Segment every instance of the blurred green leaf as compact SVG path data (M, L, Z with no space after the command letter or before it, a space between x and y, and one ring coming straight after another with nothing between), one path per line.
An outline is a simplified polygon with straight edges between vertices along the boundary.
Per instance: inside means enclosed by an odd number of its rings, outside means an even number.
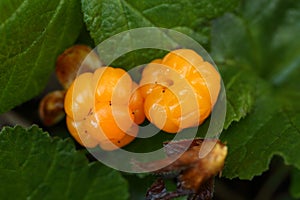
M148 188L153 184L157 177L156 177L153 175L148 175L141 178L136 175L132 174L123 175L125 176L123 177L128 181L129 185L130 197L131 200L144 200Z
M62 140L57 138L53 139L46 133L41 131L42 130L35 126L27 129L18 126L14 128L4 127L0 133L0 176L1 180L0 185L0 199L113 199L125 200L129 197L127 183L122 177L119 172L98 163L89 163L84 154L75 150L73 143L68 140Z
M287 81L289 76L294 72L299 71L300 62L299 58L300 50L300 39L297 37L300 30L300 5L299 1L289 0L260 0L251 1L247 0L242 2L241 6L236 12L237 14L230 13L214 21L212 32L212 56L219 62L235 62L236 65L253 69L261 76L269 80L274 84L280 85L282 81Z
M228 14L214 21L212 32L212 54L216 61L226 66L235 66L233 70L238 74L246 70L253 79L249 83L248 87L240 86L240 92L231 92L229 87L227 95L228 100L237 103L241 100L237 97L243 97L249 90L251 83L255 84L255 90L251 90L254 94L252 111L237 123L232 123L227 130L222 133L221 138L229 145L229 152L224 171L225 177L231 178L238 177L242 179L250 179L266 170L273 155L279 155L283 157L286 163L300 169L300 160L298 155L300 143L300 92L299 88L300 66L300 41L297 37L300 25L300 1L286 0L259 0L253 1L245 0L235 13ZM236 108L241 108L248 105L247 98L243 98L244 102ZM247 79L234 82L238 85ZM229 106L227 117L231 113ZM226 74L223 79L227 80Z
M75 0L56 0L48 1L26 0L2 0L0 3L0 64L0 113L7 111L39 94L45 86L50 75L54 68L57 55L62 52L65 48L74 43L78 35L82 25L82 15L80 12L80 3Z
M291 186L290 191L293 197L296 198L300 198L300 180L299 182L300 178L300 170L295 169L292 171Z

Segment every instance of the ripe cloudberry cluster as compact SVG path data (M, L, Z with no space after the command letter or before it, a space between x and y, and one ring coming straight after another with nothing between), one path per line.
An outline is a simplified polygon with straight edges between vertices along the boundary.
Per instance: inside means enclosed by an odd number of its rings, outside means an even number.
M67 91L64 105L67 116L67 125L70 132L77 141L84 146L89 147L94 147L98 145L105 150L113 150L124 146L128 144L135 138L138 133L138 124L142 123L146 116L148 120L160 129L170 133L177 133L183 129L200 125L210 114L217 100L220 89L220 75L213 66L194 51L189 49L179 49L170 52L164 58L154 60L144 68L139 84L135 83L127 72L119 68L113 68L108 66L99 68L92 73L88 72L80 74L73 82Z

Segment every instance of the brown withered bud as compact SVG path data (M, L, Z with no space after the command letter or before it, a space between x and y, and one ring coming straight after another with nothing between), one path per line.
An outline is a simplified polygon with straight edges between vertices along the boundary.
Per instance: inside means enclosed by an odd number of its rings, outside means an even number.
M173 142L165 143L164 146L167 158L149 163L140 163L139 167L143 169L149 170L157 165L166 164L166 167L156 171L153 173L164 177L164 174L175 172L173 179L175 178L177 187L176 191L165 191L164 183L160 177L148 190L146 195L146 199L155 199L166 200L181 196L188 196L188 199L199 200L207 200L212 199L213 194L214 178L216 175L222 171L227 153L227 146L215 139L194 139L193 141L185 140ZM199 157L199 152L207 149L200 149L203 148L210 148L206 155L203 157ZM172 162L174 157L180 155L176 161ZM190 142L190 145L184 153L184 150Z
M98 56L95 52L93 52L91 48L85 45L75 45L65 50L58 58L56 62L56 75L59 81L64 88L67 89L75 79L77 75L78 69L82 66L85 71L92 71L97 68L101 66L102 66L102 64Z
M55 124L59 122L65 116L64 107L64 103L65 91L54 91L44 96L39 105L39 115L42 122L45 126L50 126Z

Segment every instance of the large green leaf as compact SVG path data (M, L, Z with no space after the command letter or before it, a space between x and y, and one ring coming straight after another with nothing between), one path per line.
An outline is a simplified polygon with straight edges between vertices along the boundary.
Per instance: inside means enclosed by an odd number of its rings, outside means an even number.
M84 15L84 20L91 35L94 40L96 45L108 38L121 32L136 28L145 27L162 27L179 31L192 37L203 45L207 45L209 40L210 31L210 20L223 14L223 13L236 7L238 0L229 0L225 1L219 0L215 1L205 0L200 1L196 0L177 0L173 1L171 0L166 1L160 0L147 1L125 0L82 0L82 8ZM140 50L139 52L132 52L122 57L122 61L118 61L112 65L114 66L122 67L128 70L135 66L146 63L155 58L161 57L163 54L159 51Z
M187 0L183 1L179 0L174 1L170 0L164 1L160 0L146 1L124 0L119 1L113 0L82 0L82 7L84 15L84 20L92 36L96 43L102 42L105 39L116 34L133 28L154 26L158 27L171 28L181 30L186 33L195 31L201 33L205 33L206 37L210 33L204 30L210 27L206 24L211 19L221 15L225 12L234 8L237 4L238 0L229 0L225 1L219 0L215 1L205 0L201 1L193 0Z
M254 73L256 74L254 102L252 111L243 119L236 123L232 123L227 130L222 133L221 137L223 141L226 141L229 147L229 152L224 171L225 176L231 178L238 177L242 179L250 179L256 175L260 175L263 171L267 170L270 161L274 155L279 155L283 157L286 163L294 166L300 170L300 160L298 155L300 143L300 104L299 100L300 94L299 85L300 69L300 40L296 37L300 27L300 1L286 0L257 0L253 1L247 0L242 2L240 8L233 14L227 14L223 17L214 21L212 33L212 52L213 56L218 63L235 67L236 75L245 70L252 71L249 76ZM243 96L248 89L241 86L240 93L236 92L230 94L230 90L227 92L228 100L237 103L239 95ZM246 98L243 98L245 107L247 104ZM234 83L239 84L244 81L239 80ZM235 108L242 108L240 105Z
M49 1L27 0L2 0L0 3L0 64L0 113L8 110L21 103L28 100L36 95L43 89L47 82L49 76L54 68L57 55L76 40L82 25L82 15L80 11L80 3L76 0L53 0Z
M224 171L224 176L231 178L238 177L242 179L251 179L254 175L259 175L264 171L268 169L268 165L273 155L278 155L282 156L287 164L291 164L300 169L300 160L298 155L299 151L300 139L299 129L300 127L299 123L300 117L299 113L289 111L282 108L280 101L267 90L263 90L260 94L261 97L257 98L254 108L254 111L238 123L233 124L228 130L222 133L222 139L228 143L229 148L229 152Z
M104 166L98 163L89 163L84 154L75 150L74 146L70 140L52 139L47 133L40 131L42 130L35 126L27 129L18 126L14 128L5 127L0 133L0 199L115 199L124 200L128 198L128 187L127 183L122 177L119 172Z

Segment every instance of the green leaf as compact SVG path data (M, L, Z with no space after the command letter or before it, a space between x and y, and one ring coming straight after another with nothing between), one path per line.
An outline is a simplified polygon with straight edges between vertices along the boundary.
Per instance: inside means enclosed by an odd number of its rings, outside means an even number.
M226 131L221 134L222 140L227 142L229 147L229 152L224 171L224 175L229 178L238 177L242 179L251 179L254 175L259 175L264 171L268 169L268 165L273 155L278 155L282 156L287 164L291 164L300 169L300 160L298 155L300 142L299 125L300 115L296 113L292 113L282 109L281 105L277 99L272 96L268 90L265 90L260 93L261 97L256 100L254 108L254 111L238 123L234 124Z
M269 0L265 0L261 1L246 1L242 7L246 24L249 24L248 29L252 37L253 43L256 44L256 49L251 50L254 52L256 50L256 58L258 66L257 67L261 69L261 75L265 77L274 84L279 85L284 81L289 80L288 76L295 72L299 71L300 40L298 39L300 28L300 2L291 0L283 1L285 0L277 0L273 1Z
M128 188L127 183L122 177L119 172L104 166L98 163L88 163L87 159L82 152L76 151L73 144L70 140L52 139L48 134L44 132L36 126L26 129L18 126L14 128L4 127L0 133L0 199L113 199L111 198L122 200L128 199Z
M251 110L253 106L255 98L256 90L258 86L257 84L259 81L257 76L252 72L248 70L242 70L235 67L221 66L220 71L225 85L226 91L226 98L227 104L226 109L226 116L225 120L224 129L227 129L233 121L238 122L242 118L246 116Z
M0 53L0 113L7 111L15 106L20 104L37 95L43 89L47 82L49 76L54 68L57 55L74 42L79 34L82 24L82 15L80 12L80 3L76 0L56 0L48 1L26 0L2 0L0 3L0 45L1 43Z
M220 0L214 1L206 0L202 1L194 0L183 0L164 1L160 0L148 1L124 0L119 1L113 0L82 0L82 10L84 14L84 20L91 35L94 40L96 45L108 38L121 32L140 27L161 27L175 30L186 34L192 37L203 45L207 45L210 33L210 20L223 14L223 13L236 7L238 0L232 0L224 1ZM112 66L122 67L128 70L135 66L149 62L149 60L156 58L155 55L158 55L157 51L153 52L153 51L142 50L139 52L132 52L125 56L126 60L122 62L117 62Z
M261 89L264 86L261 86L260 91L254 105L254 109L248 116L237 123L232 124L229 129L223 132L220 138L227 143L229 147L229 151L224 170L224 175L229 178L252 179L254 175L259 175L264 171L268 169L269 162L274 155L279 155L283 157L286 164L295 166L296 168L300 169L300 160L298 155L300 142L300 105L299 101L300 93L293 92L293 96L289 96L283 97L281 93L274 95L275 91L269 88ZM290 102L297 102L294 105Z
M227 61L235 62L240 66L254 68L259 74L272 82L280 85L282 81L288 80L288 76L300 69L299 68L300 41L298 35L300 28L300 2L292 0L268 0L254 1L244 0L236 15L231 13L214 21L212 33L212 54L215 59L222 62Z
M297 37L300 25L300 2L291 0L257 0L253 1L245 0L236 12L228 14L214 21L212 33L212 54L217 62L227 66L234 66L237 74L241 73L246 70L255 82L255 86L253 102L253 107L245 118L236 123L232 123L228 129L222 133L221 139L227 142L229 149L228 157L226 161L224 172L225 177L232 178L250 179L268 169L269 162L274 155L280 155L286 163L300 169L299 149L300 141L300 106L299 99L300 95L299 84L300 41ZM247 86L240 86L240 91L231 92L227 84L227 97L231 104L237 104L237 109L241 109L249 104L245 95L253 81ZM236 86L242 84L245 78L235 81ZM238 103L243 96L244 102ZM226 74L223 79L228 79ZM235 80L233 75L231 81Z
M250 36L248 37L247 27L245 27L242 18L236 16L230 13L223 17L219 18L213 22L212 29L212 33L211 52L212 56L217 63L222 63L230 65L235 65L241 68L250 68L248 64L252 65L252 61L253 60L249 60L249 56L252 59L252 52L250 51L252 47L250 43Z
M291 186L290 191L293 197L299 199L300 197L300 170L293 169L295 170L292 171L292 175Z
M92 38L98 43L109 37L126 30L141 27L155 26L159 27L180 29L189 28L195 31L204 30L202 29L210 26L202 24L207 21L221 15L225 12L234 8L237 4L238 0L233 0L223 1L219 0L215 1L206 0L202 1L192 0L180 1L182 0L170 1L164 1L160 0L148 1L123 0L119 1L113 0L90 0L92 1L82 0L82 8L84 15L84 20L91 33ZM205 35L208 36L209 32Z
M153 175L147 175L142 178L137 176L140 174L133 175L135 174L128 174L124 176L128 182L129 183L130 199L135 200L144 200L146 195L147 190L155 181L157 177Z

